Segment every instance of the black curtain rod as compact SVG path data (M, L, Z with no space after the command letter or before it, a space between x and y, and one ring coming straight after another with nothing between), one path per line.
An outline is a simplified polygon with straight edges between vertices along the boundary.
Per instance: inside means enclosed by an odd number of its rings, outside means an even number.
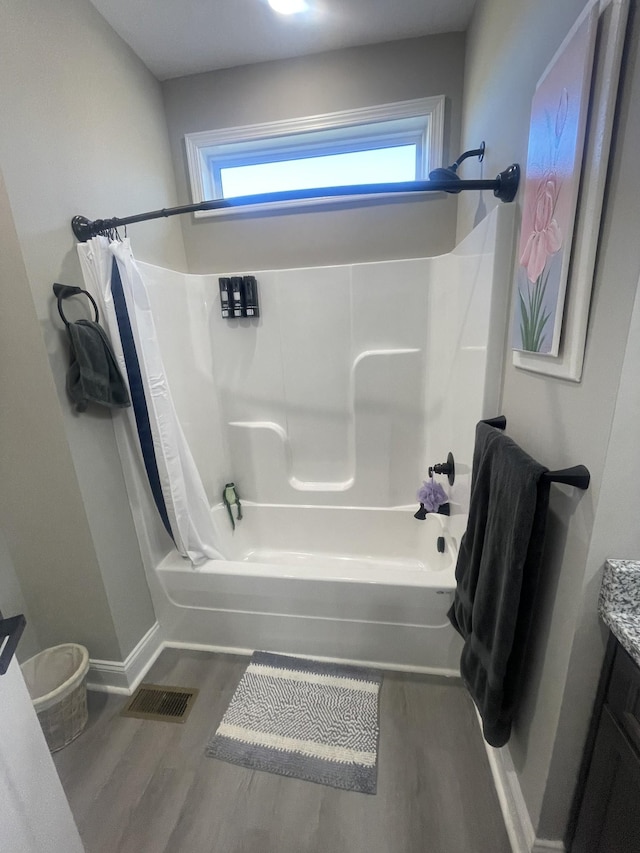
M552 471L547 471L543 476L548 482L557 483L573 486L582 490L587 490L590 483L590 471L583 465L579 465L568 468ZM505 430L507 422L505 416L498 416L494 418L485 419L484 423L500 430Z
M122 218L90 220L83 216L74 216L71 223L74 234L80 242L84 242L99 234L130 224L160 218L202 211L225 209L285 201L301 201L309 199L389 194L440 192L457 193L466 190L493 190L494 195L503 202L511 202L515 198L520 180L520 166L513 163L509 168L500 173L492 180L433 180L319 188L245 196L227 199L219 199L154 211Z

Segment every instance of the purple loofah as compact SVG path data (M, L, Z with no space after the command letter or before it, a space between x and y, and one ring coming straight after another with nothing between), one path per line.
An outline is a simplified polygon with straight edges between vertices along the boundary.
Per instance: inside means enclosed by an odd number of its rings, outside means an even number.
M417 494L418 501L424 505L425 509L429 512L437 512L439 506L448 502L448 497L442 486L432 479L428 481L424 481L422 486L419 490Z

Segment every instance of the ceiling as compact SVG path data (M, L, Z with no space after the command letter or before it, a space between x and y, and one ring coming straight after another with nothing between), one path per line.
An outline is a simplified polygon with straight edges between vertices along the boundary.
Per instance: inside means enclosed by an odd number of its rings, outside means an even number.
M161 80L195 73L359 45L375 43L430 34L466 30L476 0L308 0L309 10L299 15L285 16L274 13L265 0L125 0L90 0L116 31L132 48L157 78Z

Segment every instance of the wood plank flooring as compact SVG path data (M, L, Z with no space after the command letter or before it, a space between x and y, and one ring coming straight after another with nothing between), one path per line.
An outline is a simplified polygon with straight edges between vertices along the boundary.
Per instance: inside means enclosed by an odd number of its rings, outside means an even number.
M127 698L90 693L90 721L84 733L54 758L88 853L433 853L510 853L509 845L472 703L458 681L386 672L381 697L378 793L374 796L338 790L316 784L245 769L204 756L205 745L221 719L247 663L246 657L167 649L148 673L146 681L201 689L192 713L184 725L119 717Z

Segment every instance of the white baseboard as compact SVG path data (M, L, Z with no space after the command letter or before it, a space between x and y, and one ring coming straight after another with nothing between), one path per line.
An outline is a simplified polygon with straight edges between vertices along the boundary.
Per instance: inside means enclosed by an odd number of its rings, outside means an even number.
M240 655L250 657L254 650L249 648L239 648L187 642L165 641L161 640L159 623L157 621L133 649L124 662L95 659L91 659L87 683L88 690L131 696L164 648L173 648L216 653ZM459 679L459 672L452 669L393 664L370 661L332 658L310 655L303 655L315 660L361 666L371 668L424 674ZM294 657L302 656L291 653Z
M541 839L537 838L512 760L507 746L498 749L492 747L484 741L486 751L507 832L513 853L544 853L551 850L558 851L566 851L563 841ZM482 729L480 717L477 713L479 724Z
M142 638L123 662L95 659L91 659L87 682L87 689L94 691L128 695L133 693L161 652L164 646L161 640L160 627L157 621Z
M535 834L530 817L511 758L508 748L495 749L485 742L485 746L495 786L513 853L532 853L535 838Z

